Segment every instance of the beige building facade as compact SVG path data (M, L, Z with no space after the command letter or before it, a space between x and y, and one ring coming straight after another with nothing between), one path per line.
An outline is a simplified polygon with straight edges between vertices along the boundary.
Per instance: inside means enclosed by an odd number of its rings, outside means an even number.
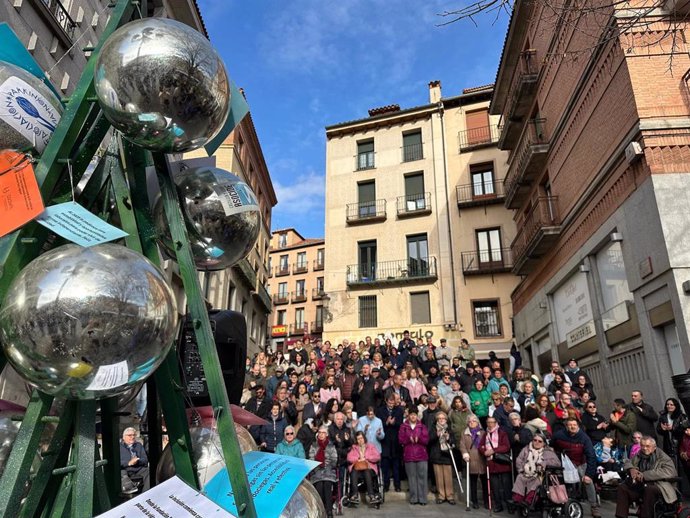
M430 338L436 343L443 337L455 346L465 337L482 353L508 351L512 342L510 293L518 281L510 272L510 254L505 244L516 234L512 216L502 205L502 183L507 155L496 148L496 121L487 114L492 87L466 90L461 96L442 98L440 81L429 84L429 104L404 110L395 105L370 110L368 118L327 126L326 187L326 229L327 259L325 285L328 301L324 338L338 344L343 338L358 340L369 335L392 335L396 341L407 328L413 337Z
M271 329L271 347L273 351L283 351L289 343L307 336L314 341L321 339L326 315L324 305L326 301L324 288L325 246L324 239L305 239L294 227L274 231L271 239L269 268L271 279L270 290L274 306Z

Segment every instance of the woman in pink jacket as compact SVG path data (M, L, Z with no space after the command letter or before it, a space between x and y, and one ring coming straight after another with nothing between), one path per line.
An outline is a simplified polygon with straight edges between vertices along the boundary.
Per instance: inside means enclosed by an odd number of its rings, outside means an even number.
M340 404L342 401L341 392L339 386L336 385L334 375L329 375L326 379L324 385L320 389L319 394L320 392L321 401L327 401L331 399L336 399Z
M410 496L410 504L427 505L428 483L427 485L428 461L427 445L429 438L428 430L418 417L416 408L412 407L408 409L408 417L401 426L398 437L403 449L403 458L408 479Z
M358 484L360 475L364 477L369 503L374 504L381 502L381 496L375 493L373 481L373 476L378 474L378 468L377 464L381 457L379 452L373 444L367 442L365 434L361 431L355 432L355 441L347 455L348 467L350 474L350 490L348 495L350 502L359 503Z

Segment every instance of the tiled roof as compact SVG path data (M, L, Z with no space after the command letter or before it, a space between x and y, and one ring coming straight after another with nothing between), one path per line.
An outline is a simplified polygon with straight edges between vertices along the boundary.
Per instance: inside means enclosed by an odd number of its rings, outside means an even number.
M373 117L373 116L400 111L400 106L397 104L388 105L381 107L373 108L368 110L369 115Z
M494 88L494 83L490 83L492 84L487 84L485 85L468 88L463 89L462 93L467 94L474 93L486 90L490 90Z

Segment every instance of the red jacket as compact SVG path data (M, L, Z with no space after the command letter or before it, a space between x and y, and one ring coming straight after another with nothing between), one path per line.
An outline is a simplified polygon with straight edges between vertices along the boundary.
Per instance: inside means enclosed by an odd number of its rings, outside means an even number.
M497 428L495 432L490 434L487 430L480 441L479 448L480 453L484 456L488 445L495 453L499 453L510 454L510 443L509 438L506 432L499 428ZM512 469L510 464L503 464L495 462L486 457L488 466L490 473L502 473L511 472ZM497 440L492 437L497 435Z
M411 462L428 461L427 447L429 436L428 429L422 422L418 420L413 431L409 421L405 420L400 428L398 436L400 444L403 446L403 458L404 462Z

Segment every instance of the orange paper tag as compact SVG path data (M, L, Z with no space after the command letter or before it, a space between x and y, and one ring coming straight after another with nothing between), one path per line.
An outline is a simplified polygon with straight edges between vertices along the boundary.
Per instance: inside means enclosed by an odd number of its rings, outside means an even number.
M18 152L5 150L0 152L0 237L12 232L41 214L44 210L43 202L31 163L26 156Z

